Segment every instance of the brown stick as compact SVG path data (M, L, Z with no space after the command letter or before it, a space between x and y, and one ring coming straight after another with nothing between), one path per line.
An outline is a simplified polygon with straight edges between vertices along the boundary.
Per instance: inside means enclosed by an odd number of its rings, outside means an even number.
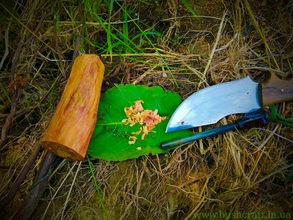
M38 145L23 169L14 182L10 191L4 199L0 201L0 210L2 210L14 197L19 187L36 158L39 153L41 147ZM14 116L20 95L21 95L22 88L17 88L15 91L13 88L13 99L11 107L11 110L7 117L2 129L1 135L0 146L0 150L3 147L7 139L7 135L10 124L13 122ZM13 60L11 68L11 82L13 82L16 70L17 65L20 55L22 48L34 40L36 34L42 26L43 22L45 18L52 15L52 12L51 12L45 16L42 16L36 28L33 33L27 41L23 43L21 39L20 42L16 50L14 59ZM55 0L54 5L55 7L60 0ZM0 154L0 159L1 157L1 152ZM52 156L56 157L55 155Z
M0 210L2 210L12 201L16 194L20 186L33 163L36 159L40 151L41 147L41 145L37 145L36 149L34 151L20 173L17 177L12 186L9 192L5 197L5 198L0 201Z
M41 167L37 175L36 181L40 181L39 180L44 178L44 180L39 183L30 193L29 197L20 209L13 218L13 220L24 220L29 219L38 204L39 201L42 196L46 186L49 178L46 178L47 175L49 171L50 167L55 161L58 157L54 154L48 151L48 152L43 160L42 166Z
M21 90L19 87L14 93L13 100L12 102L10 114L7 117L4 125L2 129L1 135L0 146L0 150L1 150L5 143L7 139L7 135L10 124L13 122L13 118L16 108L19 98L21 94ZM1 158L1 154L0 152L0 156Z
M21 90L22 89L18 88L17 89L13 89L13 99L10 113L7 117L1 133L0 147L0 151L4 145L7 139L8 130L9 128L11 123L13 122L15 110L18 103L19 98L21 94ZM12 63L10 77L11 82L13 82L15 75L17 65L21 52L22 48L34 40L35 36L35 35L40 29L41 28L44 21L47 16L51 15L51 13L47 14L49 15L43 16L42 16L36 28L33 33L27 41L23 43L21 39L20 42L16 50L15 55L15 56ZM54 4L55 6L59 1L60 0L56 0ZM0 154L0 159L1 157L1 152Z

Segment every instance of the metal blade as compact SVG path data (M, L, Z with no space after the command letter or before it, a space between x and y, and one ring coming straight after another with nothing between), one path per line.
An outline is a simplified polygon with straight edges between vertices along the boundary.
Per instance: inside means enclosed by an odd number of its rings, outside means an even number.
M248 113L257 110L261 107L258 97L258 83L253 82L247 75L247 77L237 80L216 85L200 90L190 96L180 104L173 114L167 126L166 132L171 132L205 125L214 124L224 117L231 114Z

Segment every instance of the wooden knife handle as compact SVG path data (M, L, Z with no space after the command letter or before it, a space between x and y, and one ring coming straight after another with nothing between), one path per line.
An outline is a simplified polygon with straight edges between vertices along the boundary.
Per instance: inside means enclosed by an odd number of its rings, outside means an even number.
M260 98L262 107L263 106L267 106L269 105L287 101L292 100L293 100L293 80L292 76L291 79L287 80L282 80L278 78L275 74L271 72L269 79L264 82L260 83L259 87L261 92L261 96Z

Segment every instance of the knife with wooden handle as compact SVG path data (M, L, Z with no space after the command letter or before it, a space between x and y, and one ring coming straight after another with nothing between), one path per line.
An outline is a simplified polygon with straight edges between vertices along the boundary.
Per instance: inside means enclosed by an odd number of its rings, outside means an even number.
M176 109L168 123L166 132L171 132L189 128L213 124L217 122L224 117L233 114L246 113L250 113L259 109L265 106L291 100L293 100L293 78L286 80L279 79L272 71L270 75L265 82L257 83L252 80L247 76L241 79L212 86L203 89L196 92L183 101L177 109Z

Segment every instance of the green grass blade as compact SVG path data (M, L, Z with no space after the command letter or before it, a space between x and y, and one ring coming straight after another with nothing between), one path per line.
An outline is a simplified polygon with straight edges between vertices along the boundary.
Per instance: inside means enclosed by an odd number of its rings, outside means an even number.
M56 78L51 91L50 93L49 104L49 108L51 112L52 110L52 105L53 107L52 103L53 95L56 83L59 76L59 73L58 76Z
M107 42L109 50L110 55L110 59L112 63L112 46L111 35L112 37L111 30L111 16L113 8L113 4L114 0L110 0L109 11L109 18L107 32Z
M163 68L167 68L167 66L166 65L162 65L153 63L147 62L133 58L133 57L126 56L122 54L120 54L118 55L129 60L131 60L135 62L139 62L145 64L153 66L155 66ZM187 68L171 67L169 67L170 69L183 70L190 70ZM136 55L139 56L140 56L140 54Z
M191 7L185 0L181 0L181 1L189 11L193 14L195 18L199 20L199 19L194 11Z
M3 92L11 104L11 100L8 93L2 83L0 82L1 91Z
M85 6L85 16L83 17L90 18L94 18L95 21L98 22L107 34L107 50L106 50L110 55L112 61L112 57L114 45L117 46L116 41L120 42L118 51L120 51L118 54L122 52L122 51L126 51L129 53L137 53L136 48L140 53L144 53L143 52L133 41L129 39L128 32L129 34L128 26L127 13L122 14L125 21L123 25L123 29L121 33L114 25L111 25L111 16L107 22L97 14L97 10L98 11L96 6L89 5L89 0L85 0L84 2ZM108 1L104 0L105 4L106 3L109 8L109 14L111 14L113 10L113 6L114 0ZM85 39L86 42L92 44L90 45L94 45L94 43L89 41ZM113 35L112 31L116 31ZM103 54L105 51L104 49ZM101 54L101 52L98 53Z
M108 24L105 25L105 21L97 14L95 10L91 10L91 8L89 8L85 11L88 13L89 13L89 17L93 17L93 15L95 19L107 33L107 50L110 54L111 60L112 61L113 48L115 44L116 46L119 45L114 43L118 41L121 43L120 47L125 47L130 52L137 53L137 52L133 50L129 44L134 44L134 46L137 46L132 41L128 39L128 29L126 37L125 34L121 32L113 26L111 25L110 18L109 19ZM111 6L114 1L112 0L109 4L109 13L112 12L113 6ZM115 30L120 37L120 38L111 32L111 29ZM143 51L139 49L142 53Z
M160 33L160 36L165 38L179 46L186 49L188 51L192 53L198 54L199 55L205 58L210 59L210 58L193 50L185 46L170 38L165 35L164 35ZM147 28L152 30L155 31L153 27L148 26L148 25L141 21L138 21L142 24L147 27Z
M52 100L55 87L55 84L54 84L52 89L50 93L50 101L49 108L51 112L52 110Z
M168 70L168 71L172 77L173 80L177 87L179 88L179 86L170 68L167 64L163 57L162 57L160 53L155 46L147 36L145 36L148 41L158 54ZM127 12L127 11L124 10L121 6L117 0L114 1L122 8L122 9L133 22L139 30L143 33L142 29L140 27Z
M88 154L87 153L87 158L91 172L96 188L101 204L107 220L109 219L108 216L108 215L103 202L99 189L99 187L96 180L93 170Z
M161 34L157 32L145 32L141 33L135 36L132 40L132 41L138 37L146 35L154 34L155 35L161 36Z
M112 47L113 48L122 44L119 42L117 42L113 44ZM108 52L108 48L105 49L101 52L98 54L102 54L106 52L107 50Z
M154 4L146 2L142 0L139 0L139 2L141 2L147 5L153 6Z
M85 47L84 49L85 43L86 28L87 26L86 25L82 25L81 32L81 37L82 35L81 40L81 53L85 53Z
M116 34L111 33L111 29L109 32L108 27L108 26L106 27L105 23L104 25L104 20L98 16L95 12L92 13L96 16L95 17L102 27L107 33L107 36L109 35L112 39L114 41L118 41L125 47L129 49L129 52L136 53L138 52L134 50L133 50L130 45L131 44L136 47L139 46L135 44L132 40L128 39L128 44L127 44L122 40L115 35ZM113 46L115 43L111 44L111 40L107 37L108 52L109 52L111 55L110 50L112 50ZM123 38L125 37L124 34L117 29L113 26L110 27L118 33L118 36L119 34ZM141 50L139 52L143 53L143 51L139 48L137 49ZM109 39L110 41L109 43L108 41ZM109 45L110 43L110 47Z
M128 44L128 22L127 15L124 11L123 13L124 20L123 27L123 36L124 42L127 46ZM125 0L124 1L125 9L123 10L127 11L127 5ZM127 47L125 49L125 53L129 53L129 51Z
M257 131L258 130L252 129L251 129L257 136L259 139L260 141L262 139L261 136Z

